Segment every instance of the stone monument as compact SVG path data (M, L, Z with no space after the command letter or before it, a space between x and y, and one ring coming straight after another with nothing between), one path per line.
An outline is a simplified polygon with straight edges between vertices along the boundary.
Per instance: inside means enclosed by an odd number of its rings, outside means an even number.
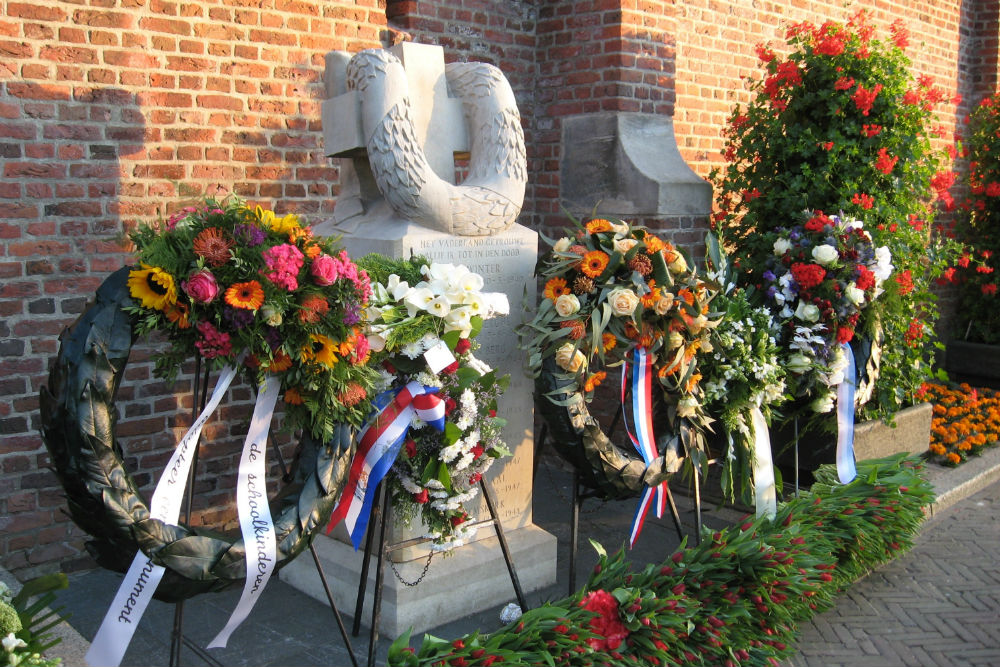
M339 52L327 54L326 95L322 111L325 152L340 161L341 188L332 220L313 227L318 234L343 234L343 244L354 258L373 251L396 258L419 254L431 260L464 265L483 276L486 290L506 293L513 312L507 317L487 321L477 340L482 344L476 355L512 379L500 405L500 415L509 420L503 436L514 456L495 463L488 476L522 588L527 592L548 586L556 581L556 538L532 523L533 421L532 384L524 374L514 331L522 298L534 301L537 233L515 223L522 205L526 180L525 150L520 118L509 84L499 69L484 63L444 63L443 48L406 42L390 48L363 51L353 56ZM410 628L417 632L492 607L498 610L515 597L494 529L488 524L479 528L477 540L444 557L436 556L424 573L428 549L418 545L394 551L389 555L398 577L388 573L384 581L380 631L395 636ZM316 545L339 607L350 614L354 610L363 553L354 551L341 532L340 539L317 538ZM282 579L325 601L314 566L301 558L282 570ZM423 534L419 526L408 529L392 526L387 543L396 544ZM468 158L468 177L457 185L455 157ZM364 623L369 623L375 567L370 568ZM482 498L467 511L480 520L490 516ZM421 578L417 587L401 582ZM461 581L462 593L456 594L455 581Z

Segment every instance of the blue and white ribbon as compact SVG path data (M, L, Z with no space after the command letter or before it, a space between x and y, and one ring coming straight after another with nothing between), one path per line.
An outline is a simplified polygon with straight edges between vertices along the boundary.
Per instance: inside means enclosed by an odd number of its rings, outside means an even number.
M623 366L621 392L622 408L625 419L626 431L647 466L653 463L658 456L653 430L652 379L653 374L652 359L643 347L633 350L633 359L631 377L631 401L626 401L626 390L628 386L629 367L627 363ZM666 481L654 487L646 487L643 491L632 524L629 537L629 544L631 548L641 532L645 518L651 506L655 506L657 518L662 517L667 497ZM634 429L628 427L630 411Z
M838 436L836 454L836 463L840 482L845 485L856 477L856 471L854 449L854 423L856 376L855 360L849 343L842 343L842 348L846 356L847 362L844 379L838 387L837 412Z
M759 407L755 406L751 410L751 425L753 432L753 454L754 458L753 469L755 504L757 517L766 516L772 519L776 516L776 491L771 446L767 423Z

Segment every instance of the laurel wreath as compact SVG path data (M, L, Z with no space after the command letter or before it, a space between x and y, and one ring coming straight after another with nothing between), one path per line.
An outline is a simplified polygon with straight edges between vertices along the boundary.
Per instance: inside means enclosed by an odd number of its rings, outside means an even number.
M117 417L115 399L134 339L134 320L124 309L134 304L126 284L129 266L110 275L96 292L96 299L70 329L61 334L59 354L50 371L48 386L41 389L42 437L51 455L53 468L66 493L71 519L92 538L85 546L101 567L125 573L139 549L166 571L154 597L169 603L241 584L246 577L245 546L241 537L233 538L208 528L168 524L153 518L134 480L124 468L122 450L113 433ZM340 424L329 443L317 443L307 432L302 436L290 480L270 502L277 543L276 568L280 569L305 549L328 518L344 484L355 448L353 428Z
M543 361L540 373L535 381L535 404L548 429L550 441L556 451L578 471L580 482L602 500L623 499L639 495L646 486L654 487L680 470L685 452L703 451L705 443L699 443L700 433L683 419L677 419L677 430L660 431L656 436L657 451L661 454L648 465L633 450L620 447L609 438L596 418L590 414L584 391L574 388L573 379L564 377L551 358ZM666 408L657 400L654 409L654 423L664 423L665 416L659 412Z

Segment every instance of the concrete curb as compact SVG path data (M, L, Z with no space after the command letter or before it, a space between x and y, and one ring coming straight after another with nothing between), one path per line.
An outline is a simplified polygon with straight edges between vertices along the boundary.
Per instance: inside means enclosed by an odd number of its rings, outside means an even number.
M936 499L929 507L927 513L930 517L979 491L994 482L1000 480L1000 447L994 447L984 451L981 456L972 458L955 468L949 468L935 464L927 464L927 478L934 488Z
M47 651L45 657L50 658L60 658L66 667L72 667L86 665L85 656L91 644L71 626L64 621L50 631L55 636L61 639L59 643ZM0 578L15 594L21 589L22 585L13 574L0 566Z

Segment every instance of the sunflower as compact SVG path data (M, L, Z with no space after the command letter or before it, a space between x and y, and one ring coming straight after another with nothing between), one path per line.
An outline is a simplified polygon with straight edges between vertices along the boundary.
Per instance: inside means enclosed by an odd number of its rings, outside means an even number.
M192 249L195 254L204 258L210 266L217 267L223 265L229 261L231 256L230 251L234 244L231 240L225 238L223 231L217 227L208 227L199 232L192 241Z
M132 297L140 300L143 307L162 311L177 302L177 293L176 286L173 276L162 269L142 263L140 269L130 271L127 283Z
M611 231L612 227L611 222L605 219L594 219L586 223L587 232L591 234L602 232Z
M256 311L263 305L265 297L263 289L260 283L255 280L246 282L235 283L226 290L225 295L225 302L232 307L236 308Z
M309 343L301 348L301 356L304 361L320 364L332 369L338 360L337 355L340 345L327 336L320 334L311 334L309 338Z
M544 297L553 301L557 300L559 296L570 293L570 289L567 285L567 281L560 277L552 277L546 284L543 293Z
M605 252L598 250L594 250L586 253L583 257L582 265L580 270L587 276L593 278L598 278L607 266L609 262L609 256Z

